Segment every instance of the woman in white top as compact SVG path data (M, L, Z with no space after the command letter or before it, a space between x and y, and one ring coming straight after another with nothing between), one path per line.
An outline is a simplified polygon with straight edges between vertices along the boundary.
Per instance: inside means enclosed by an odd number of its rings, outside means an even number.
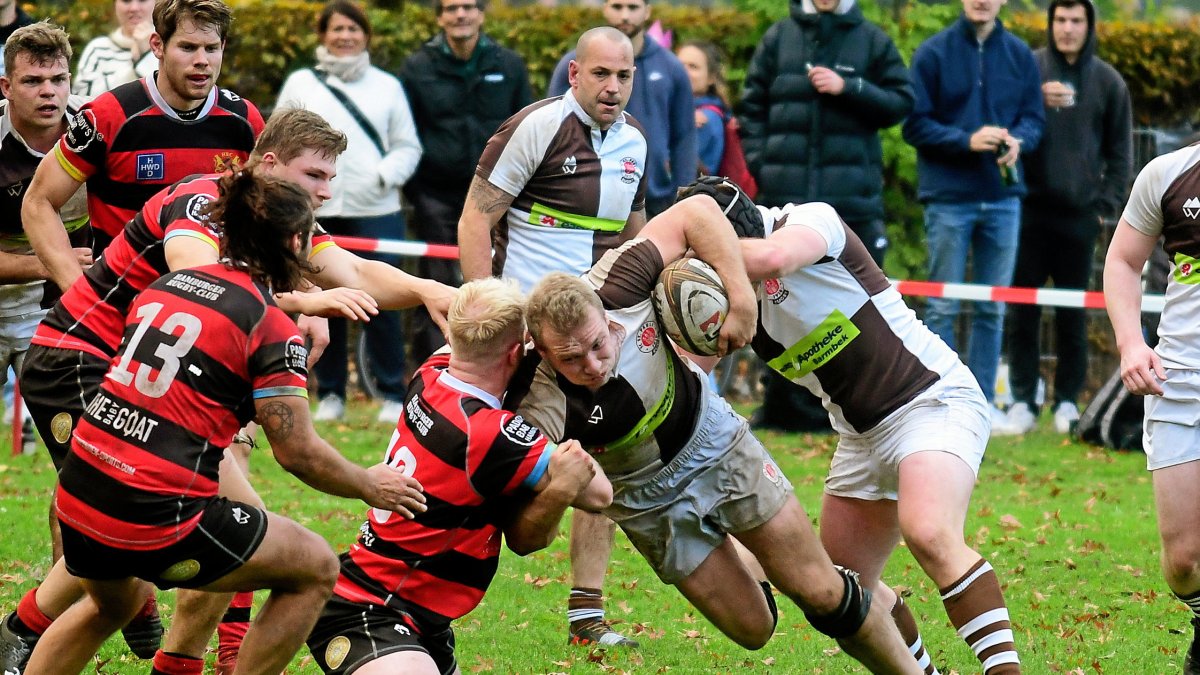
M152 14L156 0L114 0L114 13L119 27L107 35L95 38L86 45L80 57L72 86L72 93L92 98L119 85L154 73L159 63L149 47L149 37L153 33Z
M400 189L416 170L422 151L408 101L398 79L371 65L367 49L372 31L362 7L347 0L335 0L326 5L319 18L315 68L296 71L288 77L277 100L276 109L305 108L322 115L333 127L347 134L348 148L336 161L337 176L331 184L332 196L315 212L323 227L332 234L376 238L403 238L404 224L400 209ZM362 327L366 332L366 346L377 386L385 402L378 419L394 425L400 413L406 388L403 339L397 314L383 311ZM333 420L343 416L346 385L346 321L330 319L330 344L315 368L320 403L314 419ZM394 264L399 260L393 256L374 256Z

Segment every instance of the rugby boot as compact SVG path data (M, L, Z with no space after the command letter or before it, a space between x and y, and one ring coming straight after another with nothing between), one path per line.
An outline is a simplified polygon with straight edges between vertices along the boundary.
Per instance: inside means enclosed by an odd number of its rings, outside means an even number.
M3 675L21 675L24 671L34 647L38 639L37 635L19 633L12 628L12 623L15 618L15 611L0 621L0 665Z
M613 630L608 621L601 619L593 619L573 623L569 629L569 645L593 645L605 647L612 646L630 648L639 648L639 643Z

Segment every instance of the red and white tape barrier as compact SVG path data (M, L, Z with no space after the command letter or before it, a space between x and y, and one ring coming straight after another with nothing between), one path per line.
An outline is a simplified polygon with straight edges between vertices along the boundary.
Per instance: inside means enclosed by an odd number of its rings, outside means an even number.
M1105 307L1103 294L1099 292L1037 288L997 287L969 284L892 280L900 293L904 295L978 301L998 301L1007 303L1076 308L1101 309ZM412 257L429 257L447 259L458 259L457 246L451 245L399 240L379 240L366 238L335 236L334 240L344 248L351 250L384 253ZM1160 313L1165 300L1162 295L1151 295L1143 297L1142 312Z

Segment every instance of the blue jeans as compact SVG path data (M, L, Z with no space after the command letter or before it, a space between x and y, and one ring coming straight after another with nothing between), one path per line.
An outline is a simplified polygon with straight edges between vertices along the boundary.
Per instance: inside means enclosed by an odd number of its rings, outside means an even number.
M1011 285L1019 239L1021 203L1018 197L992 202L950 203L930 203L925 206L925 221L929 252L929 279L933 281L958 283L965 281L968 255L973 255L971 283L995 286ZM976 302L970 327L966 363L978 381L989 403L994 400L996 376L1001 350L1005 305L997 302ZM952 348L957 350L955 331L960 302L956 299L930 298L925 316L925 323Z

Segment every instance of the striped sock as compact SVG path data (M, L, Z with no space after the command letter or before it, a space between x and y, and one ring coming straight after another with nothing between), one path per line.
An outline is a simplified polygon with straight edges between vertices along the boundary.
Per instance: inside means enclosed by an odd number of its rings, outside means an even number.
M590 622L596 620L603 621L605 617L604 602L602 589L596 588L573 587L569 595L567 616L572 629L582 622Z
M218 663L229 668L232 673L232 666L236 664L238 653L249 626L254 596L253 592L240 592L235 594L217 629L218 639Z
M908 606L898 593L896 601L891 610L891 615L905 643L926 675L940 675L924 646L915 618Z
M941 591L942 600L949 618L960 636L972 649L983 666L984 675L1013 675L1021 672L1008 612L995 572L986 560L980 559L963 577Z
M1195 618L1200 619L1200 592L1197 592L1191 595L1183 596L1176 593L1176 597L1186 605L1187 605Z

